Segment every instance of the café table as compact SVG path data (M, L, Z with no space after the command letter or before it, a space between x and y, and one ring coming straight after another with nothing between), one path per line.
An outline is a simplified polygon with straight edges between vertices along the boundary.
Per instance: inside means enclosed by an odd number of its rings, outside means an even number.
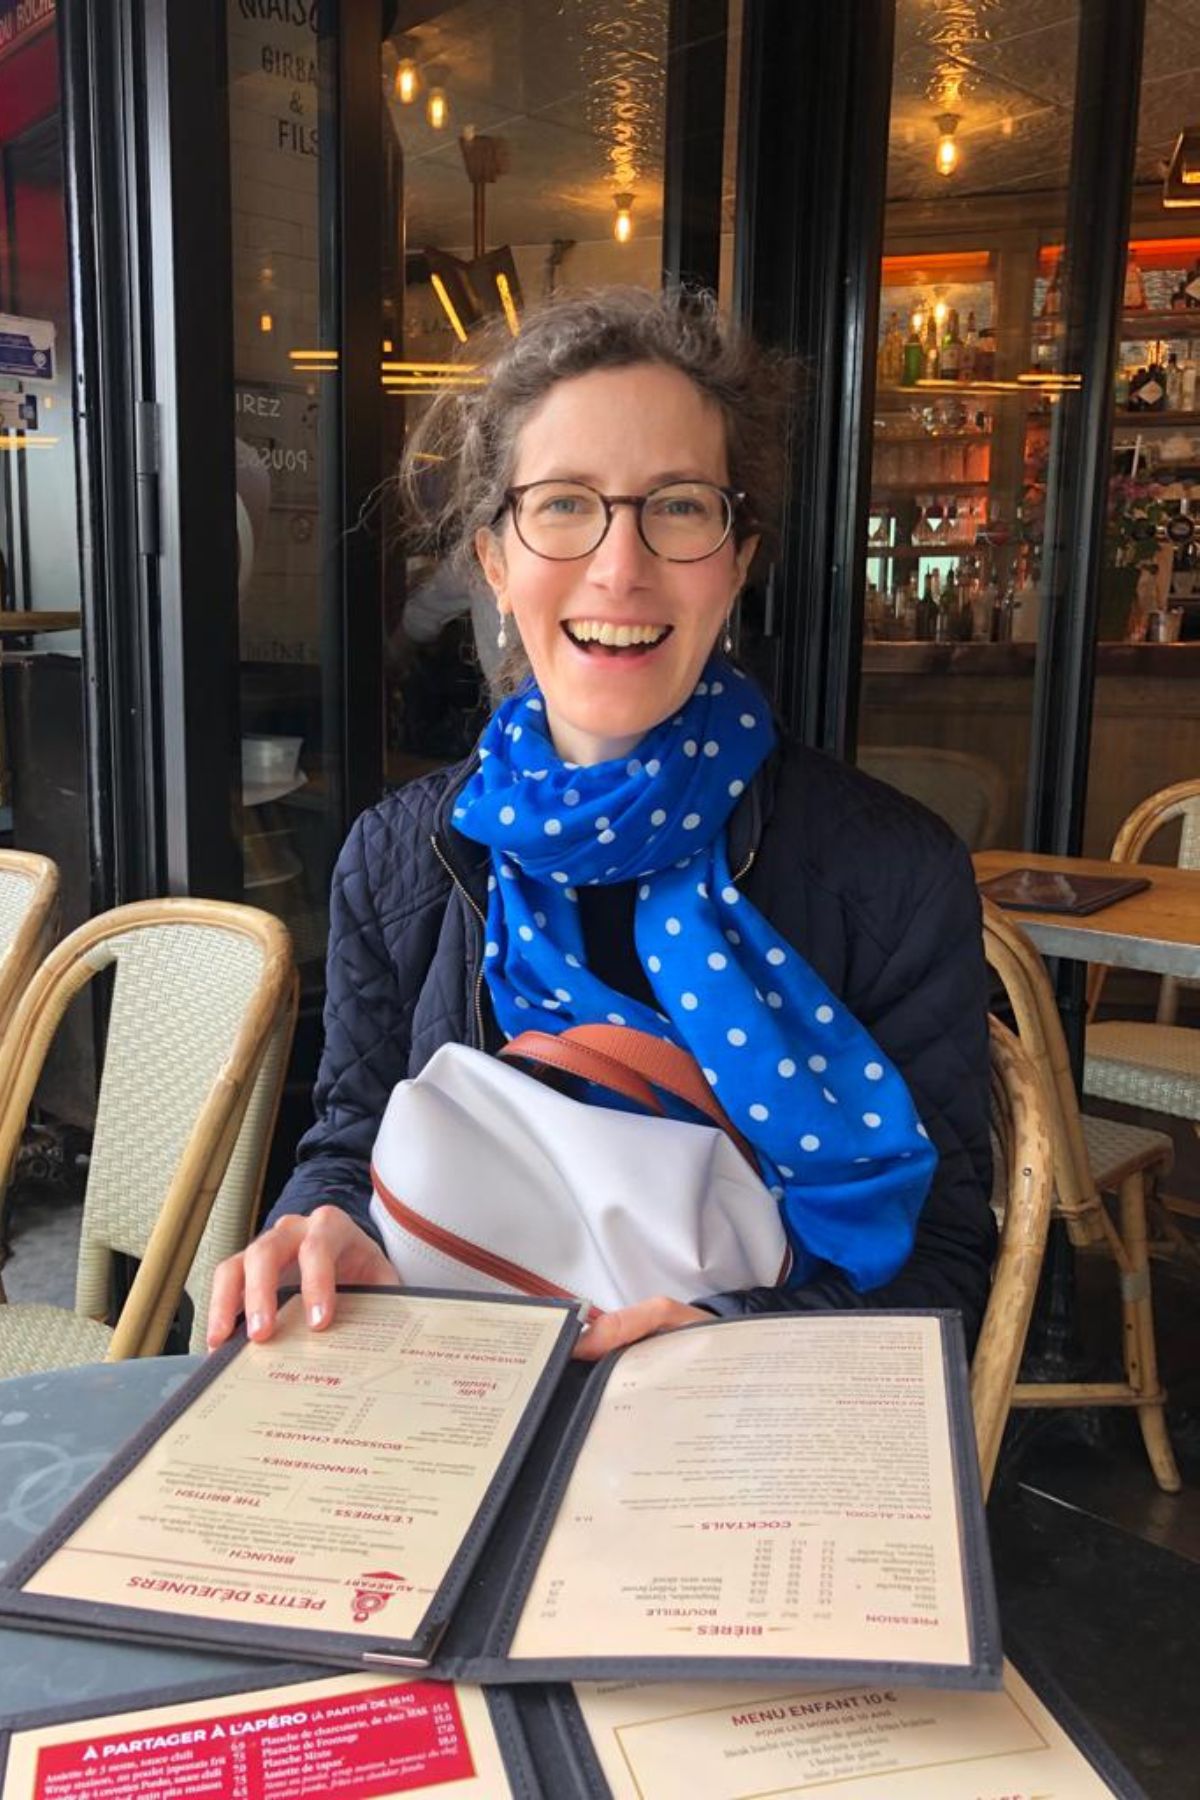
M159 1405L163 1404L202 1360L197 1357L165 1357L88 1366L0 1379L0 1568L10 1565ZM229 1659L209 1654L0 1627L0 1724L14 1716L61 1705L66 1700L97 1699L228 1679ZM251 1671L249 1659L238 1658L239 1673Z
M1200 978L1200 871L1144 863L1120 864L1094 859L1034 854L1025 851L991 850L977 852L972 861L979 883L1024 868L1060 875L1130 876L1149 880L1151 886L1084 917L1019 909L1010 913L1043 955L1195 979Z

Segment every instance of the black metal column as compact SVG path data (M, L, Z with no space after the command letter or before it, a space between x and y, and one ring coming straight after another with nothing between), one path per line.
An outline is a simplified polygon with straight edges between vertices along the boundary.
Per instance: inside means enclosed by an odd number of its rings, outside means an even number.
M719 284L727 49L727 0L671 0L668 25L664 176L663 269L665 284L693 283L716 292Z
M737 196L735 309L758 337L799 357L806 386L790 451L789 493L775 578L782 643L778 704L788 727L806 741L841 754L852 740L857 697L869 463L894 27L894 0L846 0L841 6L796 6L792 0L748 0L745 8Z
M111 7L96 0L70 0L59 11L65 191L72 333L76 373L75 414L79 502L82 632L92 909L97 910L156 891L162 817L153 778L157 707L145 651L155 629L156 595L138 508L136 407L143 394L138 248L133 231L137 159L131 69L136 35L128 6Z
M1078 854L1081 849L1087 782L1095 660L1095 635L1113 423L1113 372L1117 357L1139 102L1145 15L1145 0L1083 0L1080 17L1074 125L1069 178L1065 276L1063 371L1081 375L1081 391L1058 400L1047 474L1048 501L1042 571L1042 607L1048 618L1039 651L1033 706L1026 843L1040 853Z
M159 508L145 529L156 532L160 602L157 671L163 694L159 777L164 825L160 876L167 891L242 898L241 836L235 824L240 793L239 657L236 529L228 102L224 6L181 6L173 0L142 0L145 23L144 66L146 156L142 218L147 237L148 365L139 472L143 509Z
M323 591L322 686L326 738L343 785L334 822L339 840L355 815L378 799L382 784L384 728L381 509L373 504L382 474L383 402L379 363L382 330L383 174L380 98L380 8L377 0L322 0L318 13L322 88L320 182L322 345L339 350L338 417L322 423L322 465L335 479L342 528L335 552L327 559Z

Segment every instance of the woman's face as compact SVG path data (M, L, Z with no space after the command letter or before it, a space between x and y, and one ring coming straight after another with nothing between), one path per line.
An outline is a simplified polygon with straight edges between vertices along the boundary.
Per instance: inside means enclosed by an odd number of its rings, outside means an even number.
M757 540L735 547L732 536L712 555L699 562L677 563L655 556L640 539L635 508L617 506L603 543L589 555L573 561L549 561L524 547L508 513L495 531L480 531L475 546L501 612L514 615L546 708L554 744L564 759L586 765L627 753L650 728L679 709L692 691L745 577ZM560 382L545 397L519 433L512 486L556 478L582 482L607 495L643 495L667 482L694 480L728 486L726 438L721 413L686 376L674 369L651 364L592 372ZM651 626L662 634L656 642L616 650L578 640L586 626Z

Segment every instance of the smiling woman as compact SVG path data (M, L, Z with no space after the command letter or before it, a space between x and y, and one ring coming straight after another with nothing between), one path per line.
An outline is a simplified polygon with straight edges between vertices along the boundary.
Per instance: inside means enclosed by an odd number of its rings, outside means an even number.
M782 1286L648 1296L591 1326L583 1354L715 1314L863 1305L959 1306L973 1335L986 1297L993 1231L989 1206L986 990L975 884L964 849L932 815L857 772L780 739L765 699L728 656L728 619L774 509L789 386L783 366L725 327L707 301L621 290L564 298L526 317L520 336L492 350L485 385L441 394L409 447L406 484L425 539L460 569L478 560L495 601L497 632L508 644L498 706L468 761L415 782L362 816L343 852L333 890L326 1045L317 1092L318 1119L264 1237L224 1267L214 1289L211 1341L222 1341L243 1298L254 1337L271 1333L278 1280L296 1260L313 1325L329 1323L337 1281L395 1279L369 1219L371 1146L393 1083L417 1073L448 1040L493 1051L534 1023L546 1033L599 1022L632 1029L690 1055L753 1157L788 1237L792 1263ZM431 455L454 474L432 512L419 470Z

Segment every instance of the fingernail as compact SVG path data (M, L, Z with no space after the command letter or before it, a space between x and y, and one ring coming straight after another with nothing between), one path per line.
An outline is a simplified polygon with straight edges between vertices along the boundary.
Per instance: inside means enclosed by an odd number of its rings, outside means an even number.
M326 1309L324 1305L318 1303L310 1307L309 1314L309 1323L311 1328L318 1328L323 1322L326 1316Z
M250 1315L247 1326L248 1334L253 1336L260 1332L265 1324L265 1316L263 1312L257 1311Z

